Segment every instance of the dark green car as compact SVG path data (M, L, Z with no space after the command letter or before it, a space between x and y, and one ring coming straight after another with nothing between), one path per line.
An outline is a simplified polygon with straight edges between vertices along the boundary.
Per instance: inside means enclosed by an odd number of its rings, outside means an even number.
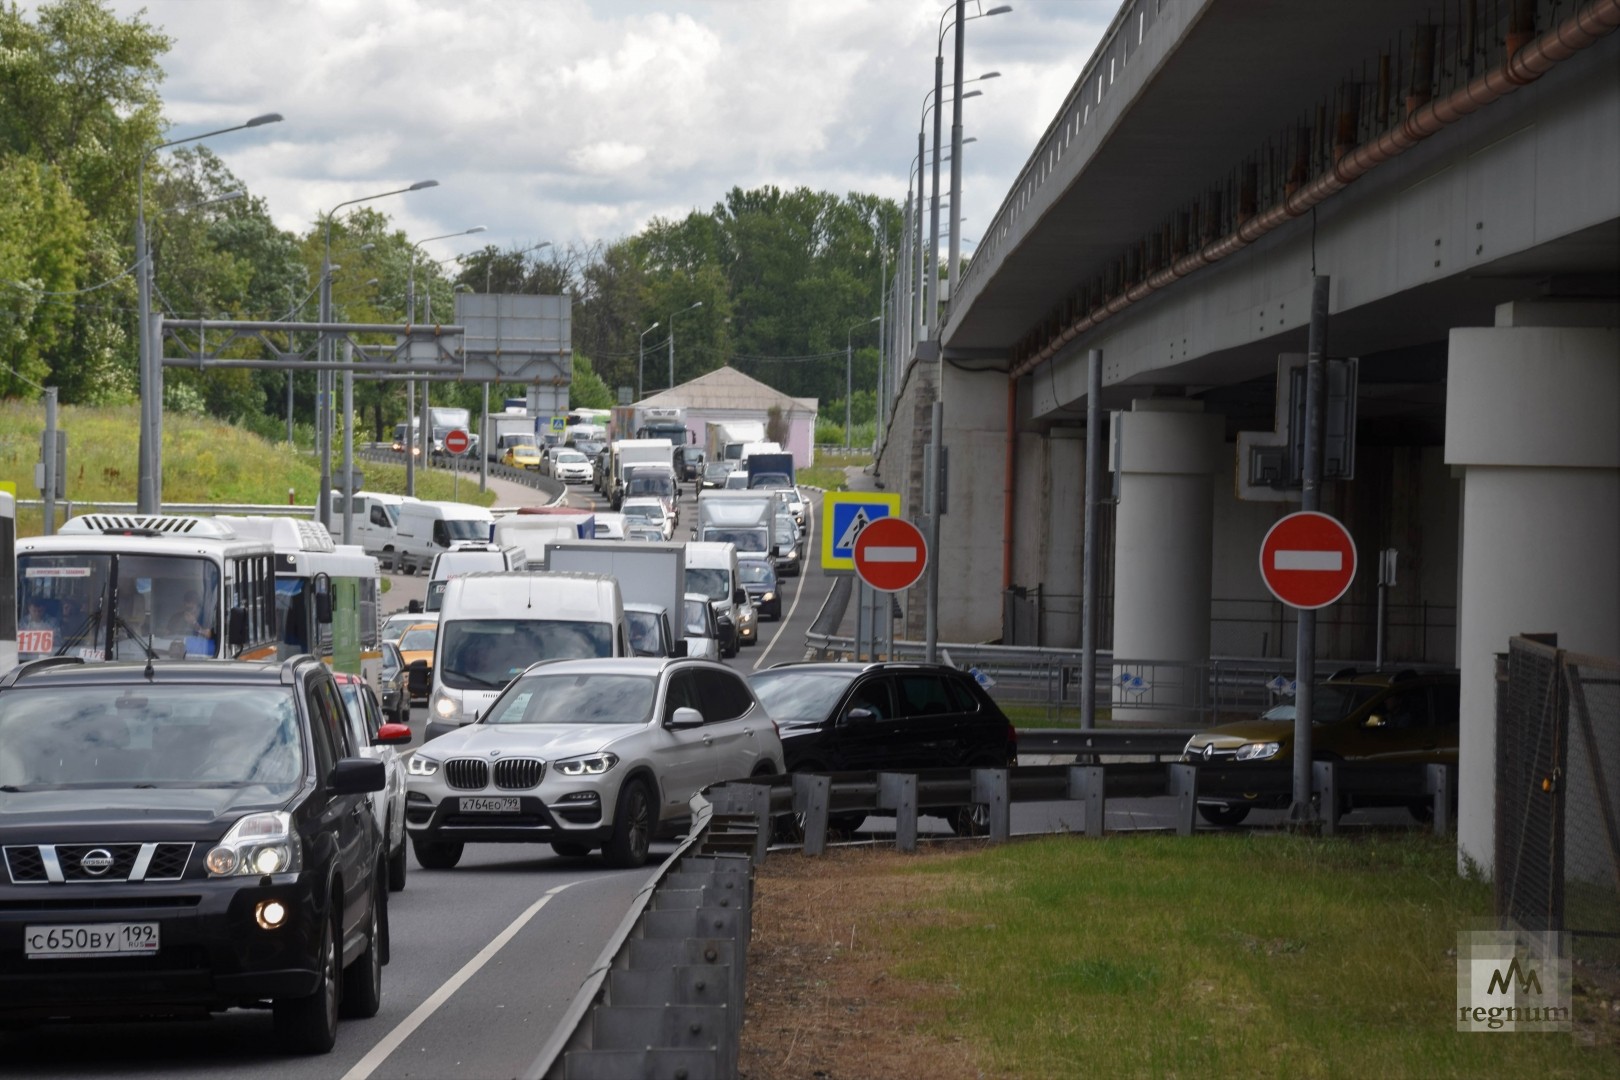
M1457 673L1358 673L1352 670L1339 673L1314 688L1312 759L1388 763L1457 763L1461 687ZM1214 764L1291 762L1296 707L1291 703L1276 706L1257 719L1222 725L1193 735L1184 749L1182 761ZM1222 825L1238 825L1254 807L1286 808L1290 798L1256 793L1243 798L1199 798L1199 813L1209 822ZM1412 805L1412 811L1422 817L1427 806Z

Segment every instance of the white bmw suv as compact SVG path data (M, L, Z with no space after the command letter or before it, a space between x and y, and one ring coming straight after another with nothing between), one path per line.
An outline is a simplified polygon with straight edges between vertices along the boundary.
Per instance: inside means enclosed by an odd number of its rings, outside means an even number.
M467 842L549 843L560 856L582 856L600 847L609 866L630 868L644 863L653 838L678 833L690 822L690 796L715 783L783 772L783 748L775 725L739 673L712 661L661 657L542 661L515 678L477 721L427 743L411 757L407 771L406 820L417 859L427 869L455 867Z

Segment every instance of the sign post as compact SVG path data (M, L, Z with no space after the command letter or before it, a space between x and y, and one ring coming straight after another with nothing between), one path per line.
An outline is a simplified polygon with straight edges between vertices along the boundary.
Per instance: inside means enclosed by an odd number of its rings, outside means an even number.
M461 457L470 449L471 441L467 431L460 428L455 428L446 433L444 440L446 452L453 456L453 497L459 498L459 465Z

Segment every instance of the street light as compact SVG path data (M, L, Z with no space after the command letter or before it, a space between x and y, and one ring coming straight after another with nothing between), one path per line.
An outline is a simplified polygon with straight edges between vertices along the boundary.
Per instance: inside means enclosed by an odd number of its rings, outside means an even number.
M852 405L852 336L854 330L881 321L881 315L850 325L846 338L846 403L845 448L849 449L851 445Z
M964 23L971 18L993 16L1011 12L1011 5L1001 5L972 17L965 16L963 0L957 0L956 5L958 15L954 45L954 68L955 102L953 106L951 184L952 212L949 246L948 297L954 303L959 274L960 248L960 214L962 119L961 103L963 99ZM936 144L939 129L936 117ZM937 259L937 231L935 254Z
M688 307L672 313L669 319L668 353L669 383L670 388L675 387L674 345L674 325L673 321L676 315L693 310L704 305L702 301L697 301Z
M320 320L323 325L330 323L332 315L330 237L334 215L342 208L394 195L407 193L438 186L438 180L424 180L405 187L341 202L324 214L323 251L320 304ZM321 482L319 498L319 520L330 529L331 451L331 380L329 368L323 368L317 375L323 388L318 397L318 417L323 407L327 421L321 431ZM344 456L344 493L350 495L352 487L352 422L346 422ZM343 544L352 544L352 500L345 497L342 539ZM352 416L353 372L349 367L344 370L344 407L348 416ZM323 327L320 338L320 354L327 365L332 362L332 338Z
M640 334L638 349L638 368L637 401L643 398L645 350L645 335L663 324L656 321Z
M284 118L278 113L267 113L253 118L243 124L158 144L143 151L138 161L138 184L135 240L138 294L138 318L137 339L141 397L137 504L141 513L157 513L161 505L161 464L162 380L160 342L153 339L151 303L152 277L144 214L144 168L147 160L162 149L280 121Z
M919 171L918 196L918 229L920 234L922 194L921 169L928 160L925 141L925 129L930 109L934 115L933 164L929 239L927 244L917 243L916 334L923 337L931 323L937 326L938 312L937 290L938 256L939 170L941 160L940 137L942 94L942 58L937 52L935 87L925 95L919 123L917 160ZM999 78L1000 71L990 71L963 83L959 81L955 89L956 101L961 99L963 85ZM925 280L928 284L926 295L932 299L934 311L931 319L923 302ZM980 96L983 91L971 91L967 96ZM931 263L931 273L924 272ZM940 40L942 46L943 28Z

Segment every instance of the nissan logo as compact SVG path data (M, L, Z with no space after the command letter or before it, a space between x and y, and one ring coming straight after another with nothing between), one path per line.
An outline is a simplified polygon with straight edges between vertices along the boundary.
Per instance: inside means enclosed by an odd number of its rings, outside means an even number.
M1209 743L1202 749L1203 757L1207 760L1212 758L1215 751L1214 743Z
M83 871L89 874L98 876L104 874L114 866L114 858L108 850L98 848L88 852L80 859L80 866Z

